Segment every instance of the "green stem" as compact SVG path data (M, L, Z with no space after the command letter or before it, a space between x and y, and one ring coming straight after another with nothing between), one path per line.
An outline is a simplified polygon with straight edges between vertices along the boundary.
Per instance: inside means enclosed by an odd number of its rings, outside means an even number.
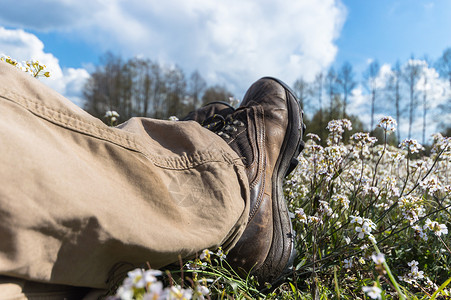
M401 290L388 265L385 260L383 263L383 265L384 267L390 280L395 288L397 293L398 293L399 297L400 300L404 300L406 299L404 295L401 291ZM372 238L371 241L376 251L376 253L380 254L381 253L376 243Z

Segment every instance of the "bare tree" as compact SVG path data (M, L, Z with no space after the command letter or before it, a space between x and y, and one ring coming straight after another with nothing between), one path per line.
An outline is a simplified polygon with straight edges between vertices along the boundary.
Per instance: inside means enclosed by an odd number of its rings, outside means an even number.
M423 118L422 139L422 143L425 144L426 142L426 136L427 118L427 114L429 106L428 100L429 102L428 95L429 91L431 82L427 82L429 81L428 65L429 67L428 57L427 59L426 55L423 61L423 68L420 68L422 85L422 94Z
M440 75L448 79L449 83L447 94L450 95L447 100L443 103L439 105L440 110L442 111L445 116L451 112L451 46L450 48L445 49L442 55L435 64L436 68ZM444 121L443 118L440 122L440 126L449 132L450 128L450 121L446 117Z
M164 100L166 97L166 87L165 82L164 71L160 65L156 63L153 63L151 69L151 76L152 88L151 86L152 95L153 111L152 116L155 118L162 118L166 116L166 110L164 106Z
M121 104L125 93L121 90L124 86L124 63L121 58L110 53L106 53L100 60L103 66L98 66L86 83L83 94L85 99L86 99L84 109L96 117L102 118L107 110L114 110L119 111L122 105Z
M375 105L378 88L376 83L377 77L379 73L380 68L379 64L377 60L371 62L364 73L364 80L365 78L364 84L370 93L371 95L371 113L370 130L371 132L374 128L374 123Z
M295 82L293 86L294 91L300 102L301 108L303 110L305 110L305 108L309 92L309 84L301 77L295 81Z
M200 104L201 94L205 89L207 84L198 71L196 70L191 74L189 83L189 87L190 93L193 99L193 107L190 109L195 109L199 107Z
M336 92L337 75L333 67L330 67L324 81L325 81L326 89L329 99L329 120L333 119L332 118L332 114L334 110L334 103Z
M324 76L322 72L319 72L315 77L315 79L311 88L312 88L311 92L314 97L316 97L318 101L318 114L320 129L319 135L322 136L325 128L324 123L322 99L323 90L323 86Z
M181 117L183 114L187 113L183 107L185 103L183 103L184 98L186 90L186 83L185 76L182 70L177 66L175 66L167 71L166 76L166 87L167 91L166 95L167 109L167 114L170 116L177 116Z
M402 75L401 70L401 66L399 61L397 61L390 75L387 86L387 92L388 98L394 102L395 106L395 116L397 124L396 136L398 145L400 142L400 134L401 112L400 105L402 100L401 95L401 77Z
M421 74L421 68L418 60L413 59L413 56L407 63L403 71L403 78L406 83L408 87L409 93L409 123L408 138L411 139L411 132L413 121L415 110L417 103L417 94L415 88L420 78Z
M346 118L346 112L348 100L349 95L355 87L356 86L356 82L354 80L354 74L352 68L352 66L349 62L345 62L339 71L337 80L338 84L340 87L343 94L343 103L342 118Z
M152 85L151 72L152 62L147 59L136 58L129 61L128 65L132 66L134 70L133 83L133 92L134 96L135 108L136 112L143 116L148 116L149 112L149 108L151 105L151 83Z
M446 77L449 81L449 86L451 89L451 47L446 49L436 63L436 68L440 75Z
M216 101L222 101L228 103L229 103L230 97L232 97L233 96L231 92L226 89L226 87L218 85L216 85L206 89L202 98L202 103L205 104Z
M133 79L135 75L135 70L132 65L128 63L124 63L122 66L121 75L121 85L119 89L120 94L120 98L117 107L118 111L121 111L124 118L127 119L131 118L134 114L133 83Z

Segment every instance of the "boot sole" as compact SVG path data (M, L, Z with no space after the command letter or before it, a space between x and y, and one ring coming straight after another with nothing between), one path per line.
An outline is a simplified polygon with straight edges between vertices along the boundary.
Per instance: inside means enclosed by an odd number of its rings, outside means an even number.
M284 195L283 190L283 178L292 172L298 163L297 158L303 148L302 133L303 127L300 104L293 91L283 82L277 78L267 77L263 79L269 79L277 82L285 89L287 100L288 122L287 129L278 159L277 159L272 179L273 184L272 189L272 195L276 195L273 199L272 203L274 226L274 233L272 243L267 258L260 269L268 274L277 274L277 276L269 277L270 283L273 288L283 283L284 279L292 273L292 268L294 260L296 256L295 243L295 236ZM282 262L276 266L274 262Z

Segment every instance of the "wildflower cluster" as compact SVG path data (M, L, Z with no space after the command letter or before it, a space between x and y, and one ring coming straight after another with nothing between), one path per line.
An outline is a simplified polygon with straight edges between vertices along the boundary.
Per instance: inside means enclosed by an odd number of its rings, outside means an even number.
M409 153L417 153L422 150L424 150L424 147L415 140L413 139L406 139L398 146L404 149L408 150Z
M396 275L403 274L402 262L412 260L412 254L420 254L414 259L427 265L428 269L435 270L434 282L443 282L450 277L451 254L449 239L444 239L451 224L451 195L450 178L451 146L450 139L439 134L433 135L432 153L429 157L421 156L424 149L416 140L406 139L397 147L389 145L387 141L390 134L395 131L396 123L391 117L383 117L377 125L386 132L381 144L377 144L377 139L364 131L351 135L349 144L343 143L343 133L351 127L347 120L330 121L327 127L330 133L325 147L321 146L319 138L313 134L308 134L305 149L299 158L300 164L286 181L284 190L289 202L289 207L295 216L293 223L297 236L297 247L299 252L297 273L304 280L325 284L340 281L340 275L335 279L330 278L333 268L343 269L341 283L351 294L358 278L374 278L374 276L385 277L384 284L371 287L366 280L361 279L362 293L379 298L382 292L404 298L403 291L396 283ZM366 263L372 258L376 265ZM386 259L393 264L390 269ZM371 249L378 249L373 255Z
M47 68L46 65L39 63L39 61L35 60L23 61L22 63L18 62L14 59L8 56L3 55L0 57L0 61L3 61L10 64L27 73L28 73L34 77L50 77L50 72L44 70Z
M356 155L360 155L366 157L370 155L369 149L378 141L375 137L371 137L368 133L359 132L354 134L350 137L351 141L351 142L354 147L352 149L355 154Z
M425 223L424 228L425 229L427 228L437 236L446 235L448 232L447 226L444 224L439 224L438 222L434 221L432 221L428 218Z
M366 286L362 287L362 291L366 293L371 299L381 299L381 297L382 289L376 285L374 285L370 287Z
M220 246L216 251L206 249L201 252L199 257L184 263L180 270L163 273L157 270L150 270L136 269L128 273L126 277L118 288L114 296L110 296L108 300L144 299L161 300L173 300L177 299L184 300L198 300L209 299L213 296L232 294L242 295L242 297L259 296L264 296L254 287L253 282L249 282L252 278L244 279L238 276L227 263L226 258L226 254ZM186 287L186 282L191 283Z
M398 276L400 280L419 289L428 290L431 292L436 291L438 287L429 277L424 274L424 271L420 270L418 266L420 262L413 260L407 264L410 268L410 271L406 274L402 276ZM444 293L449 296L449 292L445 291Z
M350 216L351 220L350 224L355 224L355 230L358 235L358 238L363 239L367 235L370 240L375 238L372 234L371 235L372 230L376 229L376 225L372 220L364 218L358 216L354 216Z
M117 112L113 110L114 111L107 111L105 114L104 118L105 118L108 125L111 126L116 126L118 121L118 119L120 116Z
M122 284L117 290L116 295L109 298L109 300L121 300L144 299L155 300L178 299L182 300L197 299L205 299L205 296L209 294L209 290L207 287L196 282L193 289L191 288L184 288L179 285L174 284L164 288L163 286L163 282L157 279L157 276L161 276L163 272L156 270L151 270L136 269L129 272L128 273Z
M406 220L409 220L410 224L412 224L416 223L419 219L419 218L424 216L425 214L425 208L423 205L423 201L421 198L411 195L405 195L407 196L399 197L398 200L398 204L403 216Z
M330 134L328 138L327 143L328 145L337 144L342 140L342 133L343 135L345 129L347 130L351 130L352 128L352 124L350 120L346 119L341 119L343 120L333 120L329 122L326 128L329 130Z
M382 118L377 126L378 127L382 128L385 132L395 132L397 124L396 120L389 116L386 116Z

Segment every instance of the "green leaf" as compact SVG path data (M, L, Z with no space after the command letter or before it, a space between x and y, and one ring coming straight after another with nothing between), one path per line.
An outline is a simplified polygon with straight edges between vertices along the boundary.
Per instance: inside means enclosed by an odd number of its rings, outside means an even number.
M296 294L296 289L294 285L293 285L290 281L289 284L292 290L293 294Z
M443 283L439 288L440 289L437 289L430 299L430 300L434 300L440 291L441 292L451 281L451 277Z

